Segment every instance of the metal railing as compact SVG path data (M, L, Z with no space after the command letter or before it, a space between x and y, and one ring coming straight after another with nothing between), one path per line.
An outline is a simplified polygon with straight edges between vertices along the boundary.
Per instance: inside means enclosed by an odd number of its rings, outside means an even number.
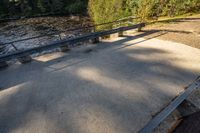
M131 16L129 17L117 20L110 22L103 23L99 24L92 25L83 27L72 28L70 29L64 30L54 33L47 34L35 36L22 39L20 39L8 42L2 43L5 45L11 44L15 43L29 40L34 39L35 39L48 36L58 35L62 33L67 32L79 30L88 29L93 29L97 27L110 24L114 24L116 23L128 21L136 19L138 19L138 17L135 17Z
M90 30L94 32L96 27L112 24L117 24L121 25L121 23L127 23L128 21L129 25L132 21L133 20L138 19L138 18L133 16L129 16L129 17L124 18L110 22L103 23L99 24L86 26L82 27L78 27L65 30L64 30L57 32L47 34L39 35L31 37L29 37L21 39L14 40L9 42L5 42L0 45L2 45L4 46L0 49L5 49L5 53L6 52L6 48L10 46L8 45L11 45L15 51L19 51L19 50L15 44L13 43L17 43L26 41L30 40L37 39L45 37L54 36L59 36L59 39L62 40L61 34L63 33L76 31L79 30Z
M67 39L56 41L52 43L50 43L46 45L37 47L24 50L17 51L12 53L1 56L0 57L0 62L4 62L9 60L14 59L28 55L30 55L39 52L47 50L49 50L64 46L69 46L70 48L70 45L85 41L92 39L98 38L99 37L108 35L112 34L129 30L136 29L140 27L144 27L145 25L144 23L140 23L132 26L122 27L106 31L97 32L91 33L84 35L76 37L71 39Z

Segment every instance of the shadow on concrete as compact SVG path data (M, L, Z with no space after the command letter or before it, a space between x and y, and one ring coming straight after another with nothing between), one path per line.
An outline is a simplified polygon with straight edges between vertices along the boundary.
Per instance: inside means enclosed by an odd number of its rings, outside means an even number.
M105 132L115 133L122 132L136 132L149 120L165 105L172 99L177 92L177 87L194 78L194 73L169 63L169 59L175 62L182 61L167 55L173 54L168 51L149 47L145 48L139 46L135 48L127 49L127 47L143 42L144 40L130 44L125 43L138 37L132 37L126 36L124 39L113 42L105 42L101 45L94 47L97 51L87 54L83 53L79 54L75 57L66 57L44 63L34 61L32 63L24 65L16 65L1 72L0 82L5 89L0 92L0 132L7 133L14 131L23 132L68 132L72 133ZM66 58L73 58L76 63L66 60ZM140 38L142 35L138 35Z
M160 22L161 23L165 23L178 22L185 22L197 20L200 20L200 18L170 18L172 19L162 20L156 21L151 23L151 24Z
M12 66L12 69L5 69L0 71L1 72L2 71L6 73L8 72L11 73L16 73L16 69L19 73L17 75L13 74L12 77L14 79L13 82L9 83L10 84L9 86L1 84L1 90L3 90L11 87L21 83L29 79L32 75L26 76L21 75L20 72L21 71L25 71L29 72L30 70L32 71L36 71L36 70L40 73L45 68L48 72L48 68L51 69L55 69L51 67L53 65L63 61L64 60L66 60L70 62L65 65L65 66L55 70L59 70L73 65L78 64L85 61L85 59L89 57L92 53L77 53L72 53L68 52L70 53L66 55L65 56L54 59L51 60L46 62L42 62L37 60L33 60L35 61L31 63L31 67L29 64L25 64L21 65L22 64L16 64ZM111 47L115 46L112 51L114 51L140 43L144 42L149 40L163 35L167 33L160 33L160 31L158 30L151 30L149 31L145 31L141 32L137 35L133 36L124 35L124 36L122 39L110 42L101 42L101 45L94 45L94 48L93 46L92 51L96 53L96 52L109 48L113 48ZM138 41L134 43L129 44L125 44L123 43L136 39L141 38L145 36L145 40ZM6 76L5 74L3 80L9 80L10 80L10 76L9 79L6 78ZM16 77L20 76L20 78L18 78ZM21 80L20 82L17 80ZM73 60L71 63L70 61Z

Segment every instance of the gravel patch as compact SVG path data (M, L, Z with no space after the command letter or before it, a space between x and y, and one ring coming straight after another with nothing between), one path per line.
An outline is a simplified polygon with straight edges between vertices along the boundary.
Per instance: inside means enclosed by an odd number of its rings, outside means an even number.
M165 40L182 43L196 48L200 48L200 14L198 15L192 16L180 19L175 19L172 21L164 21L160 23L157 23L152 25L148 25L145 29L146 30L155 30L159 33L163 33L162 35L157 37L158 38L164 40Z
M62 39L72 38L78 36L82 35L84 33L89 32L89 30L83 29L82 29L79 27L84 27L90 25L91 25L89 18L85 17L79 17L73 16L75 17L48 17L34 18L5 23L0 24L0 55L11 53L18 50L23 50L40 46L48 44L48 43ZM18 40L35 37L36 36L43 36L43 37L28 40L14 43L12 44L6 44L6 43ZM42 54L57 51L57 50L45 51L38 54ZM78 30L70 31L66 31L70 29L75 29L73 28L79 28ZM44 36L42 35L46 35L48 34L54 34L56 35Z

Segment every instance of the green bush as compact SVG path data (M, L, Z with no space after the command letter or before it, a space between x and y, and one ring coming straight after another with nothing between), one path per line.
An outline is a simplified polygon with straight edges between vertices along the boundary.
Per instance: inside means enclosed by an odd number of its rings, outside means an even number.
M138 4L137 2L138 5L136 10L136 14L135 15L140 18L139 21L146 21L150 18L158 15L158 8L159 10L158 5L158 0L138 0Z
M140 21L148 21L148 19L149 19L160 16L168 16L173 17L177 15L181 15L187 13L196 12L200 12L200 0L138 0L136 12L136 15L141 18Z
M162 15L164 16L168 15L166 16L170 16L172 17L178 15L180 15L191 12L200 12L200 0L168 0L170 1L166 2L164 8L163 6L163 10Z
M109 22L116 20L121 18L123 14L123 0L89 0L88 9L90 15L94 23L97 24ZM112 24L108 24L108 25L97 27L97 30L107 29L111 29L112 28Z

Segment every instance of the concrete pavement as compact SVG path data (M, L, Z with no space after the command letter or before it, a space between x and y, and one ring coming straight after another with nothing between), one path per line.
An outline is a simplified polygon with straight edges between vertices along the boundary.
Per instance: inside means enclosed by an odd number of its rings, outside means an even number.
M36 58L32 63L24 65L16 64L0 72L0 132L5 133L54 133L56 132L63 133L130 133L139 131L153 116L163 108L190 83L200 74L200 50L181 44L155 39L150 39L146 40L142 38L136 38L133 36L127 36L127 37L110 40L88 48L76 48L68 54L63 54L57 53Z

